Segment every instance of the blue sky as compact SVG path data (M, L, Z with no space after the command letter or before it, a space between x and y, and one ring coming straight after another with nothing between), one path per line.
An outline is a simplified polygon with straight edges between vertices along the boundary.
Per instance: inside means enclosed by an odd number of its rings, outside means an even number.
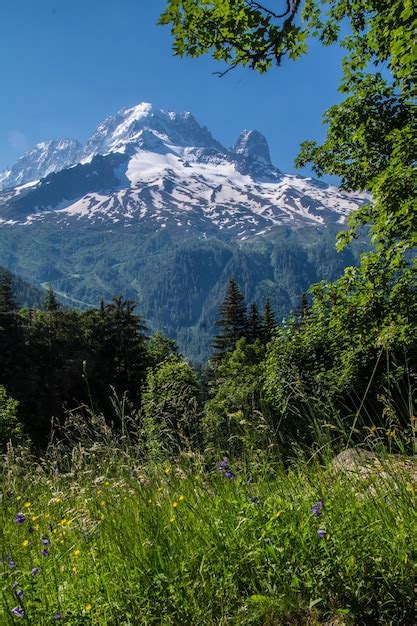
M40 141L58 138L74 138L84 142L101 120L123 107L146 101L168 110L191 110L200 123L207 125L214 136L226 146L231 146L243 128L257 128L268 138L274 163L285 171L295 171L293 163L301 141L305 139L322 139L325 132L320 120L326 108L338 101L337 87L340 77L341 52L338 48L324 49L315 41L308 56L296 62L287 61L284 66L261 76L247 69L233 71L221 79L212 74L221 67L208 57L199 59L177 58L172 55L169 28L156 26L156 20L166 4L161 0L2 0L0 12L0 47L1 87L0 110L0 170L9 165L28 147Z

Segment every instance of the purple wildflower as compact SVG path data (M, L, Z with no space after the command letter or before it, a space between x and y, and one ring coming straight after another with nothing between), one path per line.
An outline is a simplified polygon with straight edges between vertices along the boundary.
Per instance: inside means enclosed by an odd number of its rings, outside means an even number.
M40 571L38 567L33 567L35 568L32 568L31 572L32 576L36 576L39 572Z
M11 611L13 615L23 618L25 615L24 609L22 607L18 606L14 608Z
M49 551L47 549L43 549L41 554L45 557L48 557L49 555Z
M19 598L23 598L24 593L23 590L19 589L15 590L15 595Z
M43 537L42 538L42 544L46 546L48 546L50 544L50 540L45 536Z
M327 533L326 532L324 529L319 529L317 532L317 534L320 539L324 539Z
M225 477L230 478L228 479L233 479L235 478L235 474L229 469L230 470L225 471Z
M324 506L324 504L322 500L320 500L312 506L312 514L318 517L322 514L322 510Z
M226 457L224 457L222 461L219 462L217 466L219 471L222 472L226 471L228 469L229 465L229 459Z
M54 618L56 620L61 620L62 617L60 612L58 610L56 613L55 611Z
M26 519L24 514L22 513L24 512L18 512L16 515L15 520L17 524L21 524L24 523L25 519Z
M10 569L14 569L16 566L16 564L14 560L10 560L9 563L9 565Z

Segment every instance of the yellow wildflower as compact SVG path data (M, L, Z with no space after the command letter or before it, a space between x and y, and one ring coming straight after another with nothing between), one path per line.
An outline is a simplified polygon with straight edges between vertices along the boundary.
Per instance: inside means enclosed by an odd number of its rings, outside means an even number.
M27 547L29 545L29 541L30 540L26 539L22 541L22 547Z
M172 507L175 508L178 506L178 502L174 501L172 504Z
M73 554L74 558L78 558L81 552L80 549L75 549L73 552Z
M171 468L167 467L164 471L167 476L171 474Z
M22 499L22 496L20 495L16 497L16 500L19 501Z
M86 612L90 612L92 609L92 605L89 603L85 604L85 608L84 606Z
M31 502L25 502L24 504L24 508L30 508L31 504Z
M179 497L179 501L183 501L185 500L185 496L184 495L180 495Z

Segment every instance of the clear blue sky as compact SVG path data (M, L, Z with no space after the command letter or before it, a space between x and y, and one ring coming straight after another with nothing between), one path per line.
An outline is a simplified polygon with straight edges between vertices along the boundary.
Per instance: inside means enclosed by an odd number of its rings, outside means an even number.
M325 49L315 42L308 56L296 62L287 61L284 66L261 76L244 69L231 72L222 79L212 74L221 67L208 57L199 59L177 58L172 55L169 28L156 26L156 21L165 4L164 0L2 0L0 11L0 55L1 79L0 116L0 170L9 165L28 147L40 141L57 138L76 138L83 143L101 120L123 107L146 101L168 110L191 110L200 123L207 125L215 137L227 146L231 146L243 128L257 128L268 138L274 163L285 171L295 171L293 163L301 140L320 139L325 135L321 120L324 110L339 99L337 88L340 76L341 51L337 48Z

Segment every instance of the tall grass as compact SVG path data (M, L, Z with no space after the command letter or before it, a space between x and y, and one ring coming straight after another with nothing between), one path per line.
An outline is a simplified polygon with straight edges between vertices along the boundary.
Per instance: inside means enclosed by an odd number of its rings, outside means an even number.
M412 460L380 454L367 465L342 471L323 455L299 456L285 466L266 452L253 450L238 461L224 461L219 468L195 452L185 452L174 461L157 458L144 464L142 432L126 427L117 435L98 417L85 414L70 421L71 440L55 440L43 458L32 457L26 448L10 449L4 459L2 507L2 558L3 624L24 622L36 625L57 623L113 625L120 624L324 624L414 624L417 541L416 523L417 495L416 470Z

